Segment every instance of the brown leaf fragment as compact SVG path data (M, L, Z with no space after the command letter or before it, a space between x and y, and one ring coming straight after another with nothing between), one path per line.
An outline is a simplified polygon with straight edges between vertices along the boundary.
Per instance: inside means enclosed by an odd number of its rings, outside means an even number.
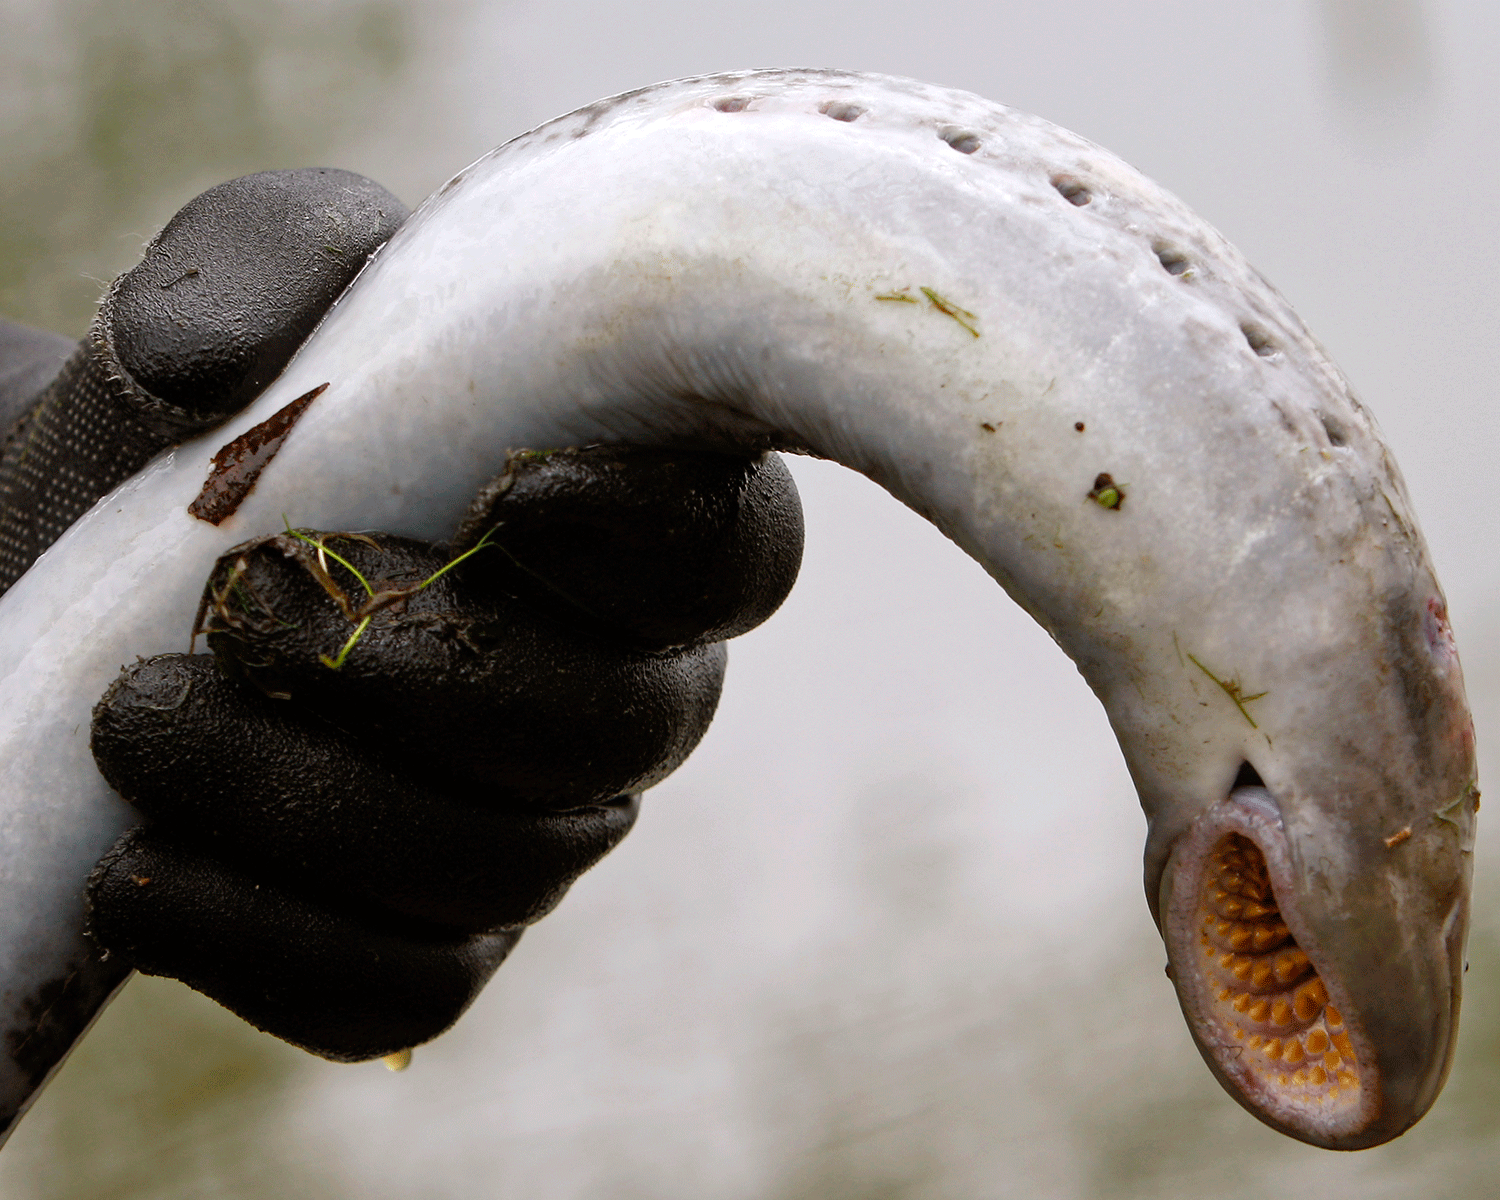
M221 448L212 458L213 467L199 495L188 507L190 515L217 526L232 515L253 489L262 472L279 450L294 425L313 400L330 385L326 382L295 399L263 422L253 427Z

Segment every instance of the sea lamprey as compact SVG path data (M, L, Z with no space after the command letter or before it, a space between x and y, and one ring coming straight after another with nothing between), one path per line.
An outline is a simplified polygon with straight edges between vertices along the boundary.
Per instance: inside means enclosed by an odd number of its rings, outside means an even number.
M600 102L516 138L462 172L411 217L352 285L281 377L245 413L138 475L78 523L0 601L0 794L5 796L0 962L9 1045L33 1044L49 1018L38 997L88 956L79 934L83 878L129 820L75 735L121 661L181 647L205 577L226 548L285 526L444 538L513 448L621 444L805 450L859 470L940 527L1050 632L1104 704L1148 818L1144 881L1185 1017L1211 1071L1258 1118L1311 1144L1352 1150L1398 1136L1434 1102L1456 1039L1476 795L1472 729L1443 597L1391 453L1353 390L1286 302L1222 237L1168 193L1089 141L988 100L903 79L791 69L712 76L657 85ZM189 514L218 450L326 382L237 508L216 527ZM15 1054L0 1060L0 1099L14 1114L40 1080Z

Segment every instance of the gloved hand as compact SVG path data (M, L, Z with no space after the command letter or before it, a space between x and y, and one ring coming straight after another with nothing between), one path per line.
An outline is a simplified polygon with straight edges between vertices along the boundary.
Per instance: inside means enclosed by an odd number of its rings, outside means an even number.
M111 286L87 335L41 394L27 403L25 387L55 348L47 336L12 325L0 328L0 402L13 422L0 455L0 593L9 588L42 551L97 500L167 447L215 426L247 405L279 372L344 287L409 214L401 201L372 182L342 170L310 169L259 173L212 188L184 206L145 251L144 260Z
M105 778L147 818L102 859L88 885L89 931L97 944L145 972L179 977L264 1029L325 1057L354 1061L387 1054L432 1038L458 1018L529 924L548 913L574 879L629 832L643 790L676 768L704 733L717 701L724 665L723 641L768 617L789 590L801 558L801 515L792 481L778 458L599 447L512 455L445 546L383 534L283 531L233 549L209 578L200 623L212 654L163 656L128 667L95 709L93 749ZM90 503L161 448L231 415L270 381L355 271L405 214L371 183L339 172L284 172L238 179L189 203L108 296L90 338L10 435L0 465L0 586L5 586Z

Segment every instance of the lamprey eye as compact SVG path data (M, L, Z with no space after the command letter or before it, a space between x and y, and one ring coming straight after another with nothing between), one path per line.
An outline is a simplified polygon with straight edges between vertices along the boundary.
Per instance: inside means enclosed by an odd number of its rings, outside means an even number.
M1206 860L1199 904L1200 943L1213 993L1212 1013L1227 1035L1243 1045L1241 1063L1267 1092L1278 1093L1290 1107L1332 1115L1359 1107L1362 1082L1356 1054L1339 1010L1330 1003L1326 986L1281 917L1263 855L1253 841L1238 833L1229 833L1218 842Z

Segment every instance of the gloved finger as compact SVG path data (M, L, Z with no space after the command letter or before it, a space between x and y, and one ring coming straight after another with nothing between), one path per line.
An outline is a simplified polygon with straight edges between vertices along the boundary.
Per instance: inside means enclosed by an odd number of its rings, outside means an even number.
M276 375L347 283L408 215L400 201L371 181L344 171L313 168L255 174L217 186L188 203L147 248L143 261L113 284L86 339L12 430L0 456L0 593L9 588L45 548L99 499L167 447L219 423L250 401Z
M92 747L101 771L112 787L147 816L205 853L264 878L282 878L303 891L355 899L369 906L474 932L530 924L552 910L575 879L617 844L632 827L638 811L637 796L561 812L497 807L484 797L439 795L420 765L400 771L383 755L352 744L342 732L225 679L210 656L166 655L141 662L125 671L95 708Z
M354 275L410 214L402 202L376 183L350 172L325 167L257 173L215 186L187 203L149 245L141 263L117 279L102 303L92 334L112 374L117 390L148 422L177 438L216 424L250 403L276 376Z
M709 726L721 689L726 653L719 644L666 653L613 645L554 621L499 591L475 588L444 568L453 560L432 545L392 536L291 533L247 542L218 561L206 592L208 644L228 671L239 673L263 691L334 723L367 745L417 765L444 792L481 802L572 808L639 791L664 778L685 759Z
M779 455L744 456L639 447L595 446L546 452L520 451L509 454L503 472L481 492L461 525L452 548L458 555L487 537L505 552L478 555L464 564L465 578L514 591L554 611L560 606L590 628L654 648L704 644L740 635L767 619L784 600L796 579L803 549L802 511L793 479Z
M126 832L95 868L87 890L87 929L95 941L147 973L175 977L223 1004L260 1029L329 1059L355 1062L408 1048L437 1036L459 1017L520 938L520 931L465 936L414 924L396 926L360 913L330 909L283 887L218 863L149 826Z

